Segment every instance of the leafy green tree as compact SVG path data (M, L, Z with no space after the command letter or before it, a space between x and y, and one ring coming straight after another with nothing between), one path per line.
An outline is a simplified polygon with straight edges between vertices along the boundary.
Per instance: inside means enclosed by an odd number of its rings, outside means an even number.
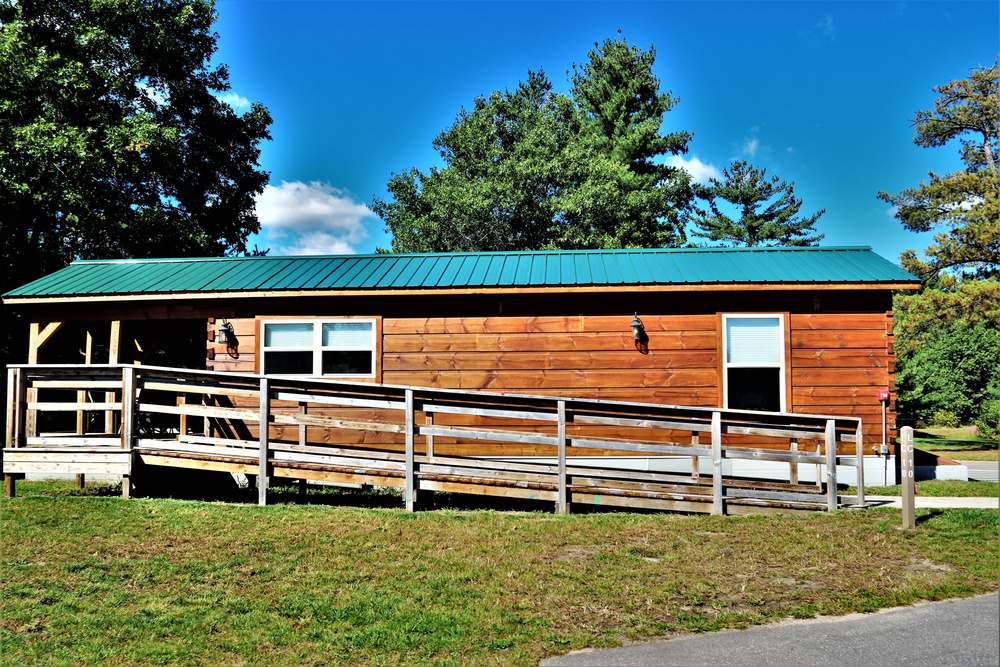
M387 185L393 200L374 199L373 210L386 221L393 235L392 251L400 252L511 250L545 247L553 241L554 199L563 185L560 172L562 154L573 126L573 111L567 98L552 93L552 85L543 72L529 72L527 81L520 83L514 91L494 92L488 98L478 97L471 111L462 110L453 125L440 133L433 143L448 166L441 168L432 167L426 174L416 169L393 175Z
M994 341L1000 326L1000 203L1000 58L992 67L973 69L968 77L933 89L939 95L932 110L918 111L914 119L917 146L937 147L958 139L965 169L942 177L931 172L929 182L893 195L882 192L877 196L897 207L897 217L908 230L919 231L942 229L920 260L912 249L900 256L903 267L924 279L920 292L895 297L895 338L901 415L905 418L929 420L936 414L953 413L961 422L975 421L984 433L996 436L1000 430L1000 362L993 357Z
M923 345L911 350L897 375L899 410L918 421L932 423L943 415L955 420L955 425L981 421L983 431L994 434L998 425L990 422L989 405L1000 400L1000 332L981 323L970 327L956 322L946 322Z
M544 72L531 72L517 88L477 98L471 111L462 110L451 127L440 133L433 143L445 163L425 173L415 168L391 176L387 186L392 200L375 198L372 208L384 220L393 237L391 249L396 252L461 251L655 246L676 245L684 240L679 214L692 197L686 172L663 165L663 155L685 151L690 134L659 134L664 115L675 103L668 93L658 93L659 81L651 72L655 51L645 52L620 40L609 40L590 52L587 64L572 69L573 95L556 94Z
M656 54L654 48L644 51L622 39L609 39L588 52L588 61L581 66L573 65L571 77L573 101L584 117L582 130L573 159L568 162L572 186L565 189L561 200L562 220L559 248L663 247L681 245L685 240L681 215L692 199L689 176L684 170L667 165L662 157L686 152L692 135L686 132L660 133L665 116L677 102L670 92L660 92L660 81L652 72Z
M218 97L229 89L227 68L208 64L218 37L211 29L216 13L210 0L0 0L0 281L1 292L50 272L77 258L95 258L212 255L244 252L247 235L259 230L254 198L267 184L268 174L257 167L261 141L269 139L270 115L259 103L240 115ZM15 324L9 309L1 309L4 357L24 341L16 338L26 327Z
M799 217L802 201L794 197L794 185L780 180L777 176L767 177L766 169L758 169L744 161L734 161L723 173L723 180L712 178L709 186L696 187L699 198L707 200L708 210L696 207L689 217L694 226L692 235L739 246L751 247L765 245L808 246L817 244L825 235L815 233L814 224L824 214L825 209L807 217ZM720 209L719 199L738 209L740 217L735 220Z
M926 261L918 259L914 250L907 251L902 258L905 268L921 276L931 276L947 270L979 277L996 276L1000 267L1000 128L1000 56L992 67L972 69L969 78L951 82L933 89L939 96L935 101L933 110L918 111L914 119L916 134L913 142L922 147L943 146L958 139L965 170L945 175L929 174L929 181L895 195L880 191L878 197L898 208L896 216L907 229L920 232L943 228L935 237L935 243L925 250Z

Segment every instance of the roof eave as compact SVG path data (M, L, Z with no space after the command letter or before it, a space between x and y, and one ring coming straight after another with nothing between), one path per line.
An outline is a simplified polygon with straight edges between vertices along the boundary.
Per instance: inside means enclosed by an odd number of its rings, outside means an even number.
M736 283L691 283L548 286L480 286L425 288L355 289L329 290L321 289L283 290L266 290L150 293L139 295L132 293L69 295L5 295L2 299L4 304L10 306L36 304L110 302L126 300L133 301L165 301L185 300L274 298L376 296L413 296L420 293L439 295L580 293L603 293L627 290L631 292L731 291L872 290L917 290L921 285L920 281L876 282L778 282Z

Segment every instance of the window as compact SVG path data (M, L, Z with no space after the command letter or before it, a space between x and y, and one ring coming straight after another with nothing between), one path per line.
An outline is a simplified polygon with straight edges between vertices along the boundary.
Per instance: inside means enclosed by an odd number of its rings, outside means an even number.
M725 408L770 411L784 411L785 395L785 373L784 319L782 315L724 315L723 319L724 333L724 386Z
M375 377L376 332L375 321L370 319L346 319L342 320L298 320L266 321L262 323L262 356L261 371L266 374L279 375L348 376Z

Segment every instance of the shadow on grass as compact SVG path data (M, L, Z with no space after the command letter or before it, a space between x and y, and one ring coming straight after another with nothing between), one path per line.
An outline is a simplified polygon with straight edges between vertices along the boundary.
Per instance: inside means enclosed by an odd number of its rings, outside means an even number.
M930 521L944 514L944 511L941 509L932 509L926 513L916 517L915 520L915 524L919 526L923 523Z
M1000 441L987 439L970 435L961 435L951 432L958 429L950 429L946 432L934 432L934 430L916 429L914 433L916 447L927 449L945 450L957 452L968 451L995 451L1000 449Z

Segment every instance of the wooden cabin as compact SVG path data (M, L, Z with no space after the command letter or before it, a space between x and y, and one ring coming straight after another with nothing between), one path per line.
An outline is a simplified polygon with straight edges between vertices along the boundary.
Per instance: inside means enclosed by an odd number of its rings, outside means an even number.
M138 363L209 370L459 390L756 411L860 417L865 447L882 482L880 451L884 407L890 444L895 436L892 292L918 288L919 280L865 247L734 248L569 251L82 261L3 295L4 303L23 312L32 325L28 363ZM347 437L313 429L308 438L349 437L371 446L395 447L391 434L355 432ZM490 455L522 457L542 455L529 444L494 443ZM878 392L888 390L890 399L882 404Z

